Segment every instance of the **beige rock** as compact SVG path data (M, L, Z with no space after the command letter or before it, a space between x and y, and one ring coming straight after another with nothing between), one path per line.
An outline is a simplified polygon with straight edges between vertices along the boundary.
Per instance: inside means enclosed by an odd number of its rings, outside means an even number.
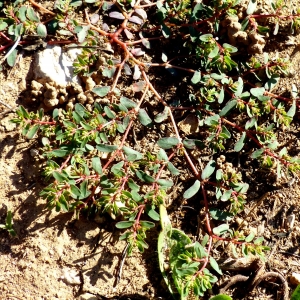
M66 110L68 111L69 110L73 110L74 106L73 102L68 102L66 105Z
M92 78L90 77L89 76L86 80L86 84L85 86L88 91L93 89L94 88L96 84Z
M44 103L47 108L52 108L58 105L59 104L59 100L55 98L53 99L44 99Z
M81 300L95 300L99 299L94 295L89 293L85 293L81 295L80 295L78 299Z
M72 85L74 93L77 94L83 93L83 89L81 85L74 83Z
M81 280L79 275L77 271L72 269L64 269L63 272L63 276L62 274L61 278L66 284L75 285L79 285L81 284Z
M87 98L85 94L83 93L81 93L77 95L77 99L79 103L84 104L86 102Z
M52 99L56 98L58 93L56 88L55 87L49 86L49 87L44 94L44 97L47 98Z
M299 285L300 283L300 274L295 272L294 271L290 277L290 283L293 285Z
M16 128L16 124L11 122L11 119L16 117L12 114L9 114L8 116L1 119L0 123L5 129L5 131L9 132L15 130Z
M38 81L32 80L31 85L32 90L38 91L43 88L43 84L39 83Z

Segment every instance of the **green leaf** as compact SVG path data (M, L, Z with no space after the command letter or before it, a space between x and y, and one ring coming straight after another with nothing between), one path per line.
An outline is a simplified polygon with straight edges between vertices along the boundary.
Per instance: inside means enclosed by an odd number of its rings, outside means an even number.
M25 22L27 18L26 17L27 6L21 6L18 10L16 14L21 22Z
M224 116L228 114L230 110L232 110L236 105L237 104L237 100L233 99L234 100L229 101L221 111L219 114L220 116Z
M229 225L227 224L222 224L217 227L213 228L213 233L218 236L220 236L225 233L229 230Z
M139 223L143 228L150 229L156 226L155 225L153 222L147 221L140 221Z
M199 190L201 186L201 184L199 180L196 180L192 186L187 190L184 193L183 197L186 199L188 199L194 196Z
M202 172L201 176L202 180L204 180L210 177L214 171L215 170L216 164L214 160L212 160L207 163L209 164L207 164Z
M11 228L13 224L13 216L11 211L9 210L7 213L6 219L5 223L6 221L6 227Z
M170 162L168 162L167 165L168 170L172 173L171 174L176 176L180 174L180 171Z
M246 10L247 15L251 15L255 12L257 3L257 0L250 0L248 4L247 11Z
M100 175L104 174L103 173L102 169L101 162L100 158L97 156L95 157L93 157L92 160L92 167L95 172Z
M131 227L132 227L132 226L134 223L134 221L121 221L117 223L116 226L118 229L125 229Z
M120 99L120 103L124 105L127 109L128 107L128 109L137 107L137 103L135 103L135 102L131 100L126 97L123 97L123 95Z
M17 49L14 49L7 58L7 62L10 67L13 67L15 64L18 52Z
M208 256L207 252L203 246L198 242L195 242L194 248L198 258L208 257L206 256Z
M166 138L162 138L157 141L158 146L163 149L168 149L172 148L177 145L179 144L179 140L175 137L164 137Z
M40 37L45 38L47 35L47 29L45 25L41 23L37 26L37 33Z
M253 238L254 240L255 235L252 231L245 239L245 242L249 243L252 242Z
M69 150L63 149L55 149L57 150L53 150L47 153L48 157L50 155L56 157L65 157L69 152Z
M280 80L280 76L277 74L272 74L271 76L265 85L265 89L271 91L276 85L279 81Z
M211 59L217 56L219 52L219 48L217 44L213 49L208 55L208 58L212 58Z
M292 105L288 111L287 114L287 116L293 118L296 112L296 101L294 100Z
M150 209L147 210L146 208L146 213L147 213L149 217L156 221L159 221L160 220L160 216L150 205Z
M222 130L219 136L225 138L223 139L228 139L232 136L231 135L227 128L223 125L222 126Z
M139 185L138 185L130 178L129 178L127 183L130 189L134 191L139 191L140 188Z
M121 161L115 164L111 167L111 171L113 174L122 176L124 174L122 173L121 172L121 171L124 165L124 161Z
M40 125L34 125L34 126L30 128L31 129L27 132L26 136L28 139L32 139L35 135L39 129L40 127Z
M251 119L247 121L245 125L245 129L247 130L252 127L256 125L257 123L257 119L254 117L251 118Z
M259 97L264 95L265 89L264 87L259 87L257 88L252 88L250 89L250 93L255 97Z
M220 294L218 295L213 297L208 300L233 300L231 297L224 294Z
M243 132L241 137L240 138L236 143L234 147L234 151L238 152L241 151L245 144L245 142L246 132Z
M157 155L158 160L162 160L163 161L168 162L168 156L164 150L162 149L160 149Z
M231 188L230 190L226 190L223 194L220 199L221 201L225 201L229 200L233 191Z
M35 11L34 11L32 7L29 6L27 10L26 14L29 20L35 22L39 22L40 20L38 16Z
M165 38L169 38L169 37L171 33L170 29L164 24L162 24L162 33Z
M221 275L223 274L222 271L219 266L216 260L211 256L209 260L211 266L215 271Z
M137 170L135 171L137 176L140 180L144 182L151 183L155 182L155 179L149 175L144 172L140 170Z
M92 192L88 190L88 182L89 181L85 180L80 184L80 190L81 194L79 198L79 200L87 198L91 193Z
M78 187L72 184L70 186L71 197L75 199L78 199L80 197L81 193L81 192Z
M231 213L215 208L210 208L209 211L212 218L216 220L223 221L228 221L232 220L232 219L234 215Z
M110 89L110 87L108 86L105 86L101 87L95 87L92 89L92 93L93 92L100 97L104 97L105 96L109 93Z
M143 158L143 154L135 150L134 150L131 148L124 146L122 147L124 148L122 148L127 157L128 161L132 161L139 160Z
M289 300L299 300L300 298L300 285L298 285L294 291L291 296L291 299Z
M223 176L223 173L221 169L218 169L216 172L216 180L218 181L222 180Z
M229 44L225 43L223 44L223 48L225 48L228 52L233 53L237 52L239 50L237 48Z
M69 181L68 180L68 179L65 175L60 172L56 171L55 170L52 174L55 179L59 182Z
M96 149L102 152L103 152L109 153L114 151L119 148L117 147L119 146L114 145L98 144L97 146L96 144Z
M151 118L150 118L145 110L146 109L139 109L138 116L139 120L142 124L142 125L146 126L150 126L152 123L152 122Z
M163 112L160 113L155 116L154 120L156 123L160 123L167 119L169 115L169 108L166 106L165 105Z
M157 183L161 186L166 187L172 187L174 184L172 180L159 179L158 181L157 179Z
M116 67L109 67L111 68L106 68L102 70L102 74L104 77L111 78L113 77L116 71Z
M0 31L2 31L7 28L8 24L2 20L0 20Z
M214 125L218 125L219 123L220 116L216 114L215 115L208 117L205 119L205 124L209 126Z
M200 40L204 42L209 42L212 38L213 40L213 35L211 34L204 34L200 36Z
M111 119L114 119L116 116L116 114L107 106L104 107L104 112L105 112L107 117Z
M255 159L259 157L264 153L264 149L262 148L260 149L258 149L254 151L251 155L251 158Z
M68 212L69 210L68 204L64 196L65 195L61 195L59 199L60 206L64 212Z
M239 77L238 80L238 85L236 89L236 92L233 94L237 97L240 97L241 93L242 95L244 84L243 86L243 81L241 77Z
M199 71L195 71L195 72L191 80L192 84L196 84L200 82L201 78L201 72Z
M222 87L218 96L218 103L221 103L219 104L223 103L224 97L224 88Z

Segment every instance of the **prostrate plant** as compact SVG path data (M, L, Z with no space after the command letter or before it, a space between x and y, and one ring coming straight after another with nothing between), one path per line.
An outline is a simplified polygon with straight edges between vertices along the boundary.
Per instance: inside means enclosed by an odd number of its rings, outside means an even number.
M246 57L241 54L241 49L262 52L266 37L259 35L268 30L258 23L269 15L254 15L256 1L250 0L246 11L242 11L238 1L160 1L153 3L146 1L119 1L101 3L103 18L102 29L96 26L99 15L86 13L87 23L79 22L72 17L77 8L96 1L56 1L56 13L50 12L54 17L46 28L55 32L59 42L83 47L83 51L74 64L77 73L94 78L101 77L101 83L89 91L97 100L89 110L79 103L75 105L74 110L54 109L51 117L44 114L42 109L37 112L29 112L21 105L17 112L18 117L12 120L23 128L22 134L30 138L40 135L43 146L41 151L47 160L43 173L51 183L40 193L47 201L49 208L54 208L58 211L75 211L77 215L83 211L91 214L107 212L112 218L118 220L116 227L127 231L120 237L129 243L128 254L136 247L141 251L148 247L146 231L154 227L154 221L160 221L162 229L158 239L158 253L161 271L172 295L183 300L193 296L199 299L218 280L216 276L222 272L212 251L218 241L230 244L233 256L253 254L263 258L268 247L263 245L263 238L235 230L232 224L236 215L243 212L249 185L244 182L242 169L225 162L224 154L229 150L239 153L241 159L258 161L263 169L276 172L276 177L289 176L300 169L300 159L289 156L288 149L281 146L277 139L279 130L289 127L298 107L298 92L295 86L291 87L291 97L287 98L273 93L282 75L288 74L289 62L280 58L270 59L266 53L260 56ZM205 224L205 229L201 229L199 241L194 241L171 223L165 208L168 189L174 185L173 178L181 173L172 162L177 157L185 161L184 167L191 170L195 178L194 183L183 193L183 198L188 199L197 196L203 200L204 207L201 211ZM166 101L155 88L155 80L148 73L154 68L164 68L173 75L182 76L191 81L189 97L176 101ZM145 128L158 127L160 123L169 123L173 130L172 134L157 140L157 150L145 148L139 151L133 148L132 132L134 128ZM1 34L12 40L18 36L6 28L26 27L27 18L20 22L20 11L31 12L32 7L17 0L0 23ZM184 135L179 129L173 113L179 110L186 110L195 117L197 126L204 134L202 138L198 138L196 132ZM297 28L298 14L282 15L283 5L278 1L271 4L273 12L269 17L291 21L293 28ZM148 115L146 103L150 93L165 107L152 118ZM156 62L151 45L161 40L168 46L161 56L162 62ZM193 155L204 151L212 157L204 167ZM231 35L227 24L235 33L234 46L229 43ZM37 30L39 16L35 13L37 17L32 30ZM30 1L33 6L42 10L40 5ZM116 19L117 27L112 27L113 20ZM212 228L211 219L218 225ZM228 297L220 294L220 300ZM147 12L151 12L152 17L148 18Z

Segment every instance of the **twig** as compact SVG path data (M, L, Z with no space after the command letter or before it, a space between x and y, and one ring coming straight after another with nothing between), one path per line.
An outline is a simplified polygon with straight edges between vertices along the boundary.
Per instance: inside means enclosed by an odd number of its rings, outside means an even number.
M123 266L127 255L127 250L129 246L129 243L127 243L122 253L122 255L119 267L118 269L116 281L114 287L116 287L119 283L121 279Z
M286 279L280 274L276 272L267 272L259 277L256 281L253 287L253 289L255 289L259 283L265 279L270 277L274 277L278 278L282 281L283 287L283 300L288 300L289 298L288 285Z
M232 277L224 288L220 289L220 293L222 294L226 292L231 286L239 282L244 282L248 280L250 278L247 276L240 275L236 275Z
M47 13L56 16L54 15L56 14L51 11L45 8L39 4L32 0L29 0L30 3L34 6L40 9L41 10L45 11Z

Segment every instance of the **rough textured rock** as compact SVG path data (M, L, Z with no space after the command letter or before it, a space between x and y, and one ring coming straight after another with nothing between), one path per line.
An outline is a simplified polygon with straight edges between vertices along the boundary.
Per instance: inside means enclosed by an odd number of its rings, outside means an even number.
M8 116L3 118L0 122L1 127L3 126L5 131L9 132L15 130L16 128L16 124L11 122L11 119L15 118L15 115L13 114L9 114Z
M79 300L95 300L99 299L99 298L92 294L88 293L85 293L79 296Z
M80 285L81 283L80 276L79 276L77 271L72 269L64 269L63 272L63 276L61 276L61 278L66 284L75 285Z
M81 49L69 49L68 51L64 51L60 46L49 46L44 50L39 52L35 55L34 66L33 65L34 73L34 78L39 79L44 78L48 80L56 83L56 86L66 86L68 82L74 82L79 83L80 79L76 76L74 76L73 69L72 65L77 56L81 51Z

